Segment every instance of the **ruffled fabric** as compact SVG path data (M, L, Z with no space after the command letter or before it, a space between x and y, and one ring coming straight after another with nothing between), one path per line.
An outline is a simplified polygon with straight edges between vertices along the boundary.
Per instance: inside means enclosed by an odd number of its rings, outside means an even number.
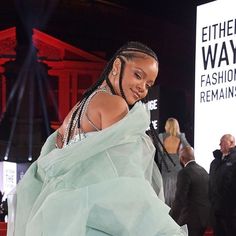
M84 236L93 236L108 235L125 236L186 235L168 214L169 208L157 195L152 186L153 161L155 150L153 144L145 133L150 121L149 114L143 104L137 103L127 115L120 121L108 128L95 133L80 141L71 144L62 149L55 149L55 132L48 138L42 149L41 154L37 161L32 164L17 187L17 200L14 236L71 236L75 235ZM162 194L162 182L159 171L156 175L158 188Z

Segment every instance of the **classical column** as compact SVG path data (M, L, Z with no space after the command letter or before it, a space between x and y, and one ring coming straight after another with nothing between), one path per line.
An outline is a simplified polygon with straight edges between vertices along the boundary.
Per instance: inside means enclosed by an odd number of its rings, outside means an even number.
M64 119L70 109L70 80L69 73L67 72L61 72L59 76L58 96L58 102L59 107L58 107L62 117Z
M0 93L1 91L0 96L1 96L0 101L1 101L0 108L0 118L2 114L5 111L6 107L6 79L4 75L0 75L0 84L1 82L0 89ZM1 121L1 117L0 119Z
M71 83L71 105L74 106L78 101L78 71L74 71L70 73L71 77L70 75Z
M58 79L58 99L57 97L58 103L58 109L59 117L63 120L68 113L71 108L70 89L70 72L68 71L66 71L61 68L55 68L57 69L51 68L49 71L49 75L52 76L57 77Z

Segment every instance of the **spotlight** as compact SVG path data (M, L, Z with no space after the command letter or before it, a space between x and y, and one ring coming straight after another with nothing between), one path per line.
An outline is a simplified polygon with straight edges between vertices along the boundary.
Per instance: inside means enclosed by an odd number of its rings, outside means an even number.
M32 161L32 156L29 156L28 159L28 161Z
M8 156L6 155L5 154L4 160L8 160Z

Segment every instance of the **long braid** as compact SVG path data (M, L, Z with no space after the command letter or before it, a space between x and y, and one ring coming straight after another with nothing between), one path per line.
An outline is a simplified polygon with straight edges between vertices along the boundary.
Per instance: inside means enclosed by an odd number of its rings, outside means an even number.
M121 61L120 75L119 80L119 87L121 95L125 100L126 102L127 100L123 90L122 84L124 72L125 65L125 61L122 57L118 56L118 57Z
M108 78L108 74L109 74L113 64L115 56L107 63L107 64L101 75L96 83L91 86L83 95L81 99L82 100L87 100L88 97L101 85L106 78ZM77 127L80 128L80 120L83 108L85 104L85 101L82 105L81 103L81 108L79 116L78 123ZM115 90L111 87L111 90ZM78 111L78 110L74 112L77 113Z
M108 76L112 69L115 59L118 58L121 60L121 66L119 82L119 86L120 92L122 97L126 100L126 99L122 86L122 80L124 72L125 64L125 59L127 60L131 60L136 57L142 57L144 56L139 54L143 54L148 55L154 58L157 62L158 64L158 59L154 51L145 45L139 42L131 41L126 44L119 49L110 60L105 67L99 78L96 83L91 86L83 95L81 99L81 103L79 107L73 112L70 126L68 131L71 135L71 130L73 121L78 111L79 113L78 124L78 128L80 128L81 124L80 125L80 120L82 113L83 108L89 96L105 81L106 81L113 94L115 94L115 91L108 77ZM67 144L69 142L70 136L70 135L68 135L68 140L66 140Z
M140 53L142 53L148 55L152 57L158 62L158 59L154 51L145 45L139 42L132 41L130 42L129 42L120 48L110 60L107 64L99 78L97 82L94 84L83 94L82 99L85 98L89 97L103 82L103 81L107 79L108 75L112 69L113 63L117 57L121 59L122 60L120 56L122 56L128 59L128 60L134 58L134 57L138 57L140 56L135 54Z
M68 133L66 141L65 139L66 144L68 144L70 140L72 129L73 124L73 120L74 120L78 111L79 111L79 118L81 115L82 110L81 107L82 109L84 105L86 100L84 99L82 99L79 106L76 108L71 117L68 129ZM79 110L80 108L80 112Z
M79 107L76 109L75 110L72 115L70 124L69 125L68 130L68 134L66 140L65 139L66 144L68 144L70 140L72 128L73 121L78 111Z

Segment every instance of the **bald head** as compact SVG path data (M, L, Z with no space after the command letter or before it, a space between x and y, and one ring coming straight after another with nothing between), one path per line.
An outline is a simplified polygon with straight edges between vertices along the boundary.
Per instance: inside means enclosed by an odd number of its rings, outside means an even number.
M181 162L184 164L186 164L188 161L195 160L194 153L194 151L192 147L191 146L187 146L187 147L182 148L179 153L179 157Z
M234 147L235 147L235 137L233 135L229 134L226 134L222 136L220 140L220 145L219 143L221 151L221 152L226 155L228 154L230 149Z

